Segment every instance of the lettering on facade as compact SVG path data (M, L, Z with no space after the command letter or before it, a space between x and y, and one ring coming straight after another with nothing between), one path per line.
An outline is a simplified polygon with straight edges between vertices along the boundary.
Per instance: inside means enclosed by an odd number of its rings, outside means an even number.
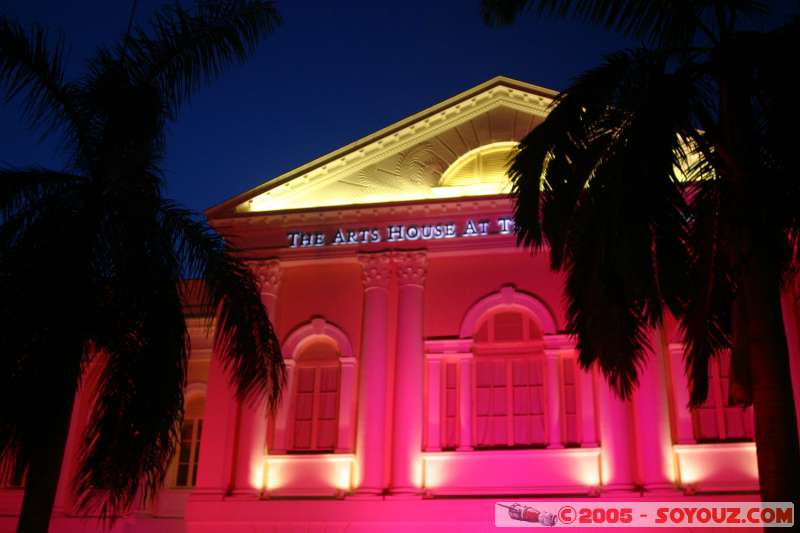
M492 221L487 219L467 219L461 227L454 222L421 224L408 223L404 224L390 224L381 229L375 227L339 228L331 232L319 231L308 232L296 231L287 232L287 239L289 248L301 248L330 246L371 244L375 243L481 237L493 234L507 235L514 231L513 216L502 216Z

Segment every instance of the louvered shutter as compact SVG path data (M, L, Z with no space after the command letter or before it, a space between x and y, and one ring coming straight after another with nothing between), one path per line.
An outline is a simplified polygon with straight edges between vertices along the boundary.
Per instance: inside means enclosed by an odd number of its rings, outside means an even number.
M457 415L458 411L457 378L457 364L454 362L446 362L444 376L444 393L442 434L442 447L446 449L454 449L458 444L458 422Z
M316 424L317 428L316 441L316 450L332 450L336 448L337 430L338 398L339 398L339 367L323 367L319 369L320 374L318 398L318 408Z
M311 440L312 436L313 415L316 369L311 368L297 367L297 391L295 400L294 411L295 415L294 420L293 448L297 450L306 450L310 449L312 444Z
M579 444L578 429L577 394L577 363L576 359L569 357L564 357L562 361L563 389L563 413L565 442L568 444Z

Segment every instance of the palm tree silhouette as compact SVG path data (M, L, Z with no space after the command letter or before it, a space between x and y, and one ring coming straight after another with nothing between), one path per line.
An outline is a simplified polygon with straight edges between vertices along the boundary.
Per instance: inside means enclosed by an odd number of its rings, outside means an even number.
M767 33L740 30L741 18L765 12L757 1L661 0L650 1L482 0L482 15L488 24L510 24L524 12L579 18L643 39L641 47L609 55L603 64L585 73L557 97L546 120L522 140L508 170L516 200L515 216L519 242L527 246L549 245L552 267L565 270L569 329L577 334L581 366L588 367L596 361L611 385L626 399L637 382L637 370L645 363L646 329L662 324L667 310L680 320L686 346L685 359L691 390L690 406L699 406L708 394L708 361L724 350L731 349L731 401L755 406L757 453L761 495L765 501L793 501L800 492L800 451L779 293L797 265L800 224L800 170L792 134L800 117L786 74L785 55L800 46L800 24L797 19Z
M278 342L267 317L254 277L232 247L195 214L162 197L166 128L195 91L219 77L227 67L244 61L280 21L273 3L259 0L230 0L199 3L193 11L176 4L161 9L147 29L134 24L114 48L100 47L81 78L66 82L63 71L64 41L49 46L48 33L38 25L28 30L7 17L0 17L0 88L8 98L20 101L31 126L47 134L60 134L68 161L65 170L0 168L0 320L4 327L0 342L0 476L27 467L26 489L17 531L47 532L75 396L89 363L102 367L81 449L80 466L74 482L79 509L113 517L128 508L138 493L151 498L160 487L175 450L181 418L189 342L183 310L186 299L198 302L215 333L215 348L243 401L276 403L283 379L283 365ZM201 283L182 284L183 277L197 278Z

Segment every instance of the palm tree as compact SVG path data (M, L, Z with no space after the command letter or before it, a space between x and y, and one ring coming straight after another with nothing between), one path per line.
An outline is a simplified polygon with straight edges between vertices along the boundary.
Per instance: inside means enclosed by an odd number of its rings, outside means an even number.
M607 379L622 397L629 398L644 358L647 328L661 325L667 311L679 318L686 345L685 368L690 381L691 407L701 404L707 396L709 360L728 348L732 355L732 401L753 405L761 495L765 501L793 501L800 492L800 456L788 356L780 303L781 291L797 263L800 226L800 175L793 133L800 118L791 86L785 81L786 55L800 46L800 24L797 19L769 32L746 31L739 28L742 17L763 12L757 2L702 0L602 1L536 0L483 0L482 13L487 24L509 24L527 10L590 21L641 39L642 46L609 55L603 64L585 73L557 97L546 120L522 140L510 164L519 243L529 246L550 248L552 268L565 270L568 326L577 335L581 364L585 369L596 361Z
M162 484L179 435L189 342L183 311L185 298L199 300L215 331L215 347L242 401L276 403L284 375L280 350L251 272L235 251L200 218L162 196L165 129L196 90L217 78L230 65L244 61L280 21L273 3L260 0L207 1L188 11L177 3L156 13L149 28L133 26L114 48L99 48L83 76L73 82L64 80L62 40L51 47L45 30L36 26L28 30L5 16L0 17L0 89L8 99L19 100L32 126L46 134L60 134L68 160L64 170L0 168L0 323L0 475L27 467L26 487L18 529L27 533L47 532L75 395L89 364L102 367L82 445L79 470L74 481L80 509L112 518L127 509L138 494L151 499ZM197 277L203 290L189 290L182 277Z

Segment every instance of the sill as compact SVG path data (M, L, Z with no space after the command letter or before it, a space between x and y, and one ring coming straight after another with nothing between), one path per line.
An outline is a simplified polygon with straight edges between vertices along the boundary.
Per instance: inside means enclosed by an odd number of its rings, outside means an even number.
M332 455L337 452L333 449L328 449L324 450L287 450L284 455Z
M298 462L322 460L333 462L355 459L355 454L351 452L345 453L293 453L277 454L273 455L269 454L265 455L265 460L269 462Z
M532 445L523 445L505 446L501 445L497 446L475 446L474 449L476 451L480 451L485 450L489 451L504 450L541 450L548 449L547 444L534 444Z
M422 456L432 459L453 457L451 458L484 457L501 457L518 456L523 457L546 456L567 456L598 455L601 449L599 446L593 447L532 448L528 447L524 448L519 447L515 448L477 448L470 450L455 450L449 451L423 452Z
M475 453L479 454L502 453L506 452L513 453L529 452L546 453L558 452L565 453L585 451L596 451L600 449L600 446L596 444L587 446L573 443L566 443L561 447L550 447L547 445L525 446L510 446L477 447L461 450L463 449L448 447L437 450L433 449L424 450L423 454L434 456L444 454L450 455Z
M673 450L677 452L698 450L711 450L715 449L720 450L731 449L729 450L740 449L751 449L755 450L755 441L750 440L746 441L706 441L688 444L673 444Z
M696 442L698 444L702 444L706 445L711 444L720 444L743 443L755 443L754 439L750 438L733 438L729 439L697 439Z

